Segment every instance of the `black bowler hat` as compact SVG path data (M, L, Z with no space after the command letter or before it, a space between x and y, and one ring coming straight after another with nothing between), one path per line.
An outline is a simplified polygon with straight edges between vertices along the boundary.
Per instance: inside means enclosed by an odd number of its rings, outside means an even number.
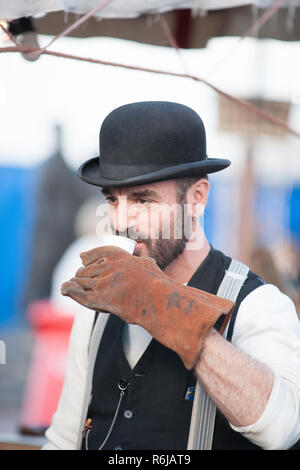
M174 178L201 176L222 170L230 165L230 161L226 159L208 158L206 152L206 137L204 125L198 114L190 108L178 103L159 101L151 101L149 102L140 102L124 105L112 111L104 120L100 130L100 155L83 163L78 170L79 177L87 183L102 187L134 186Z

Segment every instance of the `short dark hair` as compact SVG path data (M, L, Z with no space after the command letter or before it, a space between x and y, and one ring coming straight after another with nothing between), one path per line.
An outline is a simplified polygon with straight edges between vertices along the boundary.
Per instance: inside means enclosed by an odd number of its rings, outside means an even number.
M201 175L203 176L187 177L179 178L175 179L176 189L178 202L183 202L185 198L187 192L190 187L197 181L203 178L207 179L208 181L208 176L206 175Z

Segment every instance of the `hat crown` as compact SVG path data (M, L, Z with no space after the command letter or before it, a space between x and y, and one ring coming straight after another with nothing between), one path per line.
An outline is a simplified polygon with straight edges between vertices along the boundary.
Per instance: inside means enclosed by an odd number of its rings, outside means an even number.
M206 159L206 138L204 125L198 114L190 108L182 104L160 101L151 101L127 104L112 111L104 120L100 130L99 142L101 162L116 165L134 165L139 164L158 165L162 167L179 164L185 162L193 162Z
M100 130L99 141L100 155L83 163L77 171L80 178L90 184L103 187L133 186L170 179L194 176L201 177L206 174L222 170L230 165L230 161L226 159L214 158L208 158L206 152L206 137L204 125L199 115L192 109L182 104L163 101L148 101L126 104L112 111L104 120Z

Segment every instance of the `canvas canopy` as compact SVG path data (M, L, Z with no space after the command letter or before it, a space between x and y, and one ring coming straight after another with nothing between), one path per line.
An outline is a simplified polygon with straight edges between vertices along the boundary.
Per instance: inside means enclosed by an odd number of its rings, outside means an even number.
M148 0L144 1L138 0L114 0L107 3L100 11L96 12L94 16L104 18L135 18L145 14L155 14L178 9L207 10L218 10L227 8L231 8L260 3L256 0L158 0ZM12 0L8 2L7 0L0 0L0 19L13 20L21 17L41 15L51 12L63 10L67 12L76 13L85 13L100 4L101 0Z

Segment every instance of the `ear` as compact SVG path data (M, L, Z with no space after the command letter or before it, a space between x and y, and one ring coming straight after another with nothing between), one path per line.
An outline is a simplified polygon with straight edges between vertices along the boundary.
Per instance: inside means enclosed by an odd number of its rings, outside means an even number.
M205 178L201 178L194 183L187 191L187 202L191 205L192 209L192 215L197 217L203 215L207 203L209 192L209 186L210 188L209 181Z

